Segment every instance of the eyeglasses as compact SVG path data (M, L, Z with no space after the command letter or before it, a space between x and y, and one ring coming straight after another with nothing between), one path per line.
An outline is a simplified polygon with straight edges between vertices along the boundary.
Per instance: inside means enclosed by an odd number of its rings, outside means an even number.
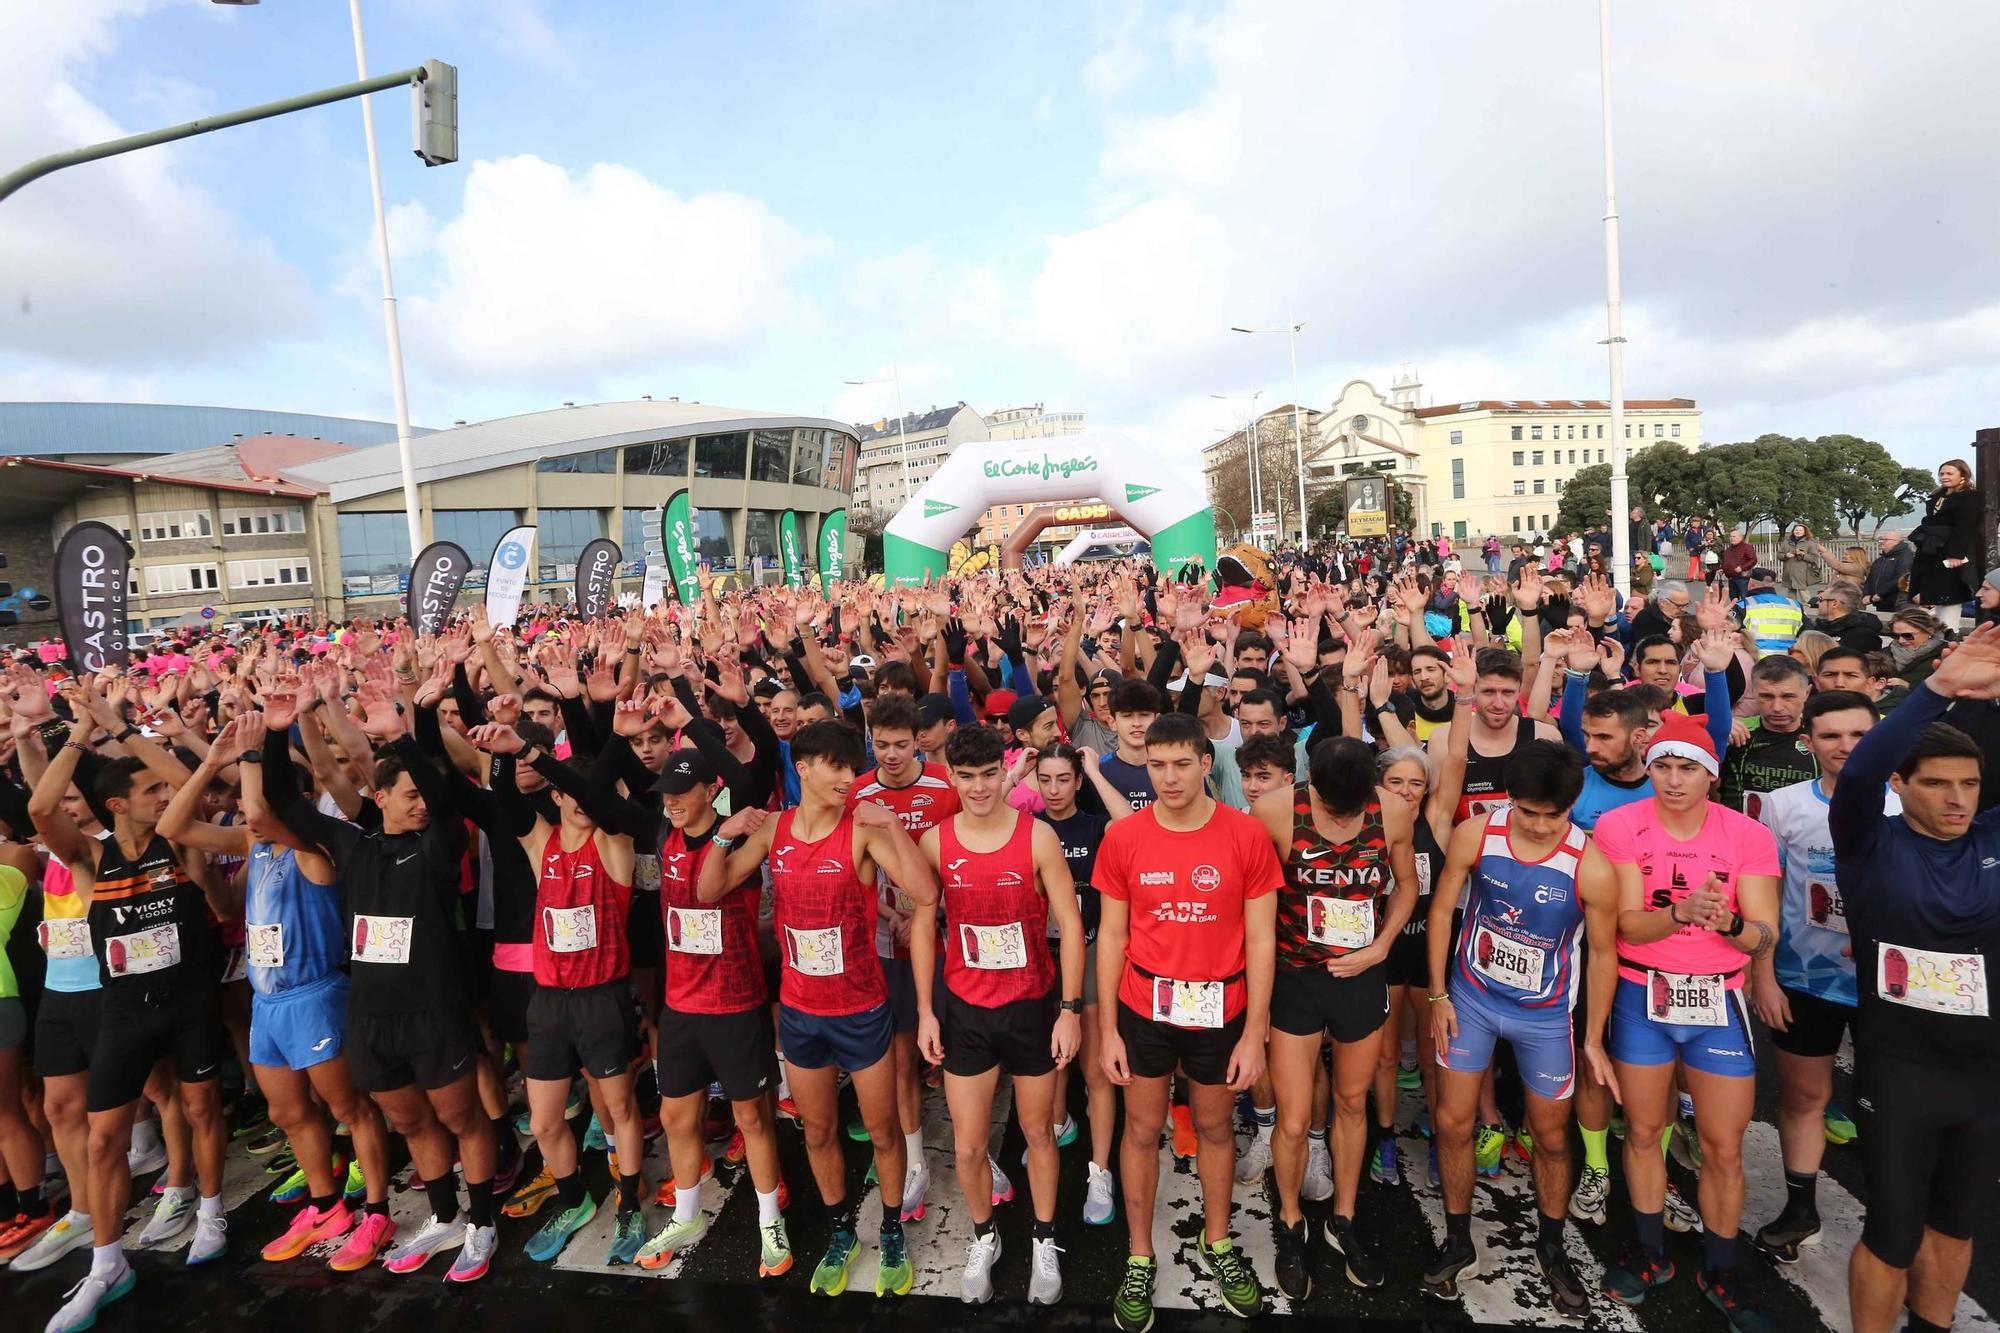
M1679 599L1670 599L1670 605L1683 610L1688 609L1691 605L1691 600L1686 598Z
M1894 634L1895 641L1902 643L1918 643L1923 641L1924 636L1918 633L1906 632L1899 632Z

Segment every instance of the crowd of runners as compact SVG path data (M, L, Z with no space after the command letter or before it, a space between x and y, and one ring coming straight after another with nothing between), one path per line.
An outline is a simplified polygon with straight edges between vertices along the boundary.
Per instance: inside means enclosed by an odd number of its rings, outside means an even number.
M961 1268L965 1301L991 1300L997 1267L1022 1264L1032 1303L1062 1302L1065 1229L1124 1223L1130 1255L1115 1291L1071 1292L1135 1333L1151 1327L1161 1146L1194 1161L1203 1200L1199 1255L1230 1312L1259 1314L1268 1298L1232 1233L1231 1187L1269 1177L1277 1220L1276 1285L1295 1301L1323 1282L1382 1287L1386 1246L1423 1246L1425 1288L1447 1301L1481 1261L1470 1223L1474 1186L1510 1152L1529 1158L1540 1219L1532 1257L1556 1313L1641 1301L1675 1276L1663 1231L1702 1233L1698 1289L1737 1333L1773 1327L1735 1277L1744 1245L1789 1264L1820 1235L1815 1187L1826 1142L1856 1143L1866 1165L1866 1227L1850 1263L1853 1328L1947 1329L1969 1264L1973 1210L1993 1178L1999 1057L1984 966L2000 939L2000 823L1982 813L2000 679L2000 627L1947 639L1912 680L1758 609L1758 588L1664 582L1627 604L1589 567L1464 573L1384 548L1290 553L1260 598L1218 600L1206 577L1131 563L986 573L919 588L725 589L704 570L700 600L586 622L543 607L496 627L475 607L431 637L398 623L276 624L230 642L190 638L95 675L24 659L0 681L0 1167L0 1258L17 1271L76 1266L51 1332L86 1328L136 1284L121 1244L136 1172L173 1160L141 1239L191 1234L189 1265L227 1253L223 1154L253 1104L271 1123L255 1150L290 1153L296 1211L281 1234L253 1238L273 1263L334 1245L330 1266L478 1281L496 1257L498 1217L541 1217L525 1252L552 1261L602 1207L616 1212L609 1262L660 1268L704 1239L699 1192L717 1114L757 1193L759 1277L842 1293L865 1232L879 1242L878 1297L908 1294L931 1182L921 1136L926 1089L941 1086L972 1237ZM1746 1217L1742 1147L1760 1058L1776 1063L1787 1202L1773 1217ZM1362 1175L1441 1192L1443 1235L1398 1235L1363 1205ZM1626 1256L1587 1286L1563 1243L1571 1224L1629 1230ZM602 1200L586 1190L572 1118L586 1107L616 1187ZM385 1200L405 1155L431 1205L424 1224L399 1231ZM1027 1150L1014 1172L988 1155L1002 1076ZM785 1216L803 1206L832 1216L826 1252L794 1257ZM859 1213L841 1138L869 1143L880 1216ZM1032 1253L1004 1256L992 1213L1025 1190ZM1398 1160L1397 1100L1417 1096L1428 1161ZM812 1180L782 1178L777 1135L801 1126ZM1088 1153L1082 1197L1057 1197L1061 1151ZM1852 1034L1856 1095L1833 1104L1835 1054ZM672 1173L649 1193L639 1162L662 1133ZM1667 1154L1700 1175L1694 1198L1669 1183Z

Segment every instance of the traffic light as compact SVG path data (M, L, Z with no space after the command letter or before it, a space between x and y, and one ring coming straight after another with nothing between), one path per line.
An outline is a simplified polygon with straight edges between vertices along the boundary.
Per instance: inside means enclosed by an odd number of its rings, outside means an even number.
M456 66L429 59L423 65L425 77L412 85L413 127L413 146L416 154L428 167L456 162L458 155L457 72Z

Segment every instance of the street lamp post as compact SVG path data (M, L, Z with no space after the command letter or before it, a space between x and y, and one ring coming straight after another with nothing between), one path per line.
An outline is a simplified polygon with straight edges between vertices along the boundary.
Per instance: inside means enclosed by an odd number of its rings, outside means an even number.
M1607 339L1609 374L1611 450L1610 498L1614 585L1622 596L1630 596L1633 553L1630 544L1628 454L1624 425L1622 305L1618 216L1615 185L1612 114L1610 21L1609 0L1600 0L1600 57L1605 189L1605 234L1607 286Z
M1304 326L1304 321L1297 321L1289 316L1284 328L1256 328L1233 326L1230 331L1247 334L1276 333L1283 332L1288 336L1293 384L1293 418L1300 546L1302 550L1307 544L1305 463L1303 449L1302 410L1299 397L1296 350L1296 335Z
M859 387L893 382L895 386L900 464L899 474L903 489L902 503L907 504L911 496L909 481L909 461L899 366L892 362L892 376L869 379L852 379L844 381L846 385Z
M1256 518L1260 504L1261 471L1258 444L1256 404L1263 391L1259 390L1246 395L1210 394L1211 399L1228 402L1243 402L1247 404L1242 430L1249 462L1249 487L1251 522L1250 535L1254 542L1257 528Z

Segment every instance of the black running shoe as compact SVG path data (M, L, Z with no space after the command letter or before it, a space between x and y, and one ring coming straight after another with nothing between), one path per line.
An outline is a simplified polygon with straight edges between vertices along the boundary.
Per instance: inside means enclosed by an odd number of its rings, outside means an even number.
M1663 1256L1652 1256L1638 1243L1632 1243L1617 1263L1606 1267L1603 1281L1604 1294L1625 1304L1635 1306L1642 1303L1650 1290L1671 1280L1675 1273L1674 1264Z
M1310 1294L1312 1286L1309 1235L1306 1222L1302 1221L1287 1227L1281 1222L1277 1233L1275 1270L1278 1289L1293 1303L1305 1300Z
M1354 1286L1369 1289L1381 1287L1386 1279L1385 1267L1374 1245L1361 1234L1353 1221L1336 1216L1330 1217L1325 1230L1325 1241L1345 1259L1345 1274Z
M1781 1263L1795 1264L1800 1261L1802 1247L1816 1243L1821 1234L1821 1222L1816 1214L1795 1211L1788 1206L1770 1223L1757 1232L1754 1238L1755 1245L1768 1256Z
M1461 1278L1476 1273L1478 1266L1478 1253L1469 1239L1455 1239L1448 1233L1445 1242L1433 1250L1422 1275L1426 1290L1441 1299L1454 1300L1459 1296L1458 1284Z
M1590 1295L1578 1276L1565 1248L1561 1244L1537 1245L1536 1256L1539 1268L1548 1286L1552 1304L1559 1315L1567 1317L1580 1317L1590 1308Z

